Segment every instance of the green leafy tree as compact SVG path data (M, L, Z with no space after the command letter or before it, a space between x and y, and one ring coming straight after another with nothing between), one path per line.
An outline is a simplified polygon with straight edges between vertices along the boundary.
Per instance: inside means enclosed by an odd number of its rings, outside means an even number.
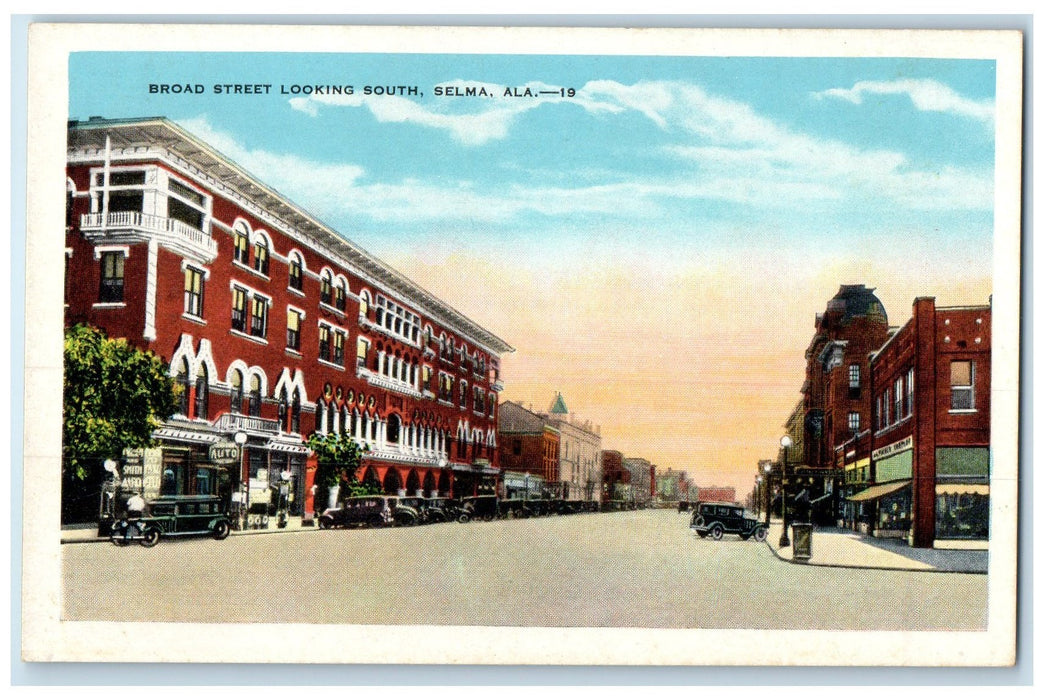
M64 341L63 440L63 503L82 497L100 484L103 460L121 457L124 449L148 447L154 444L152 432L178 409L180 389L169 374L167 365L153 353L136 349L124 339L109 339L101 330L87 325L78 325L66 330Z
M365 450L350 436L339 434L325 434L313 433L308 439L308 446L317 456L317 467L315 483L318 487L327 491L336 486L340 486L339 497L344 497L375 494L380 492L379 485L359 481L357 475Z

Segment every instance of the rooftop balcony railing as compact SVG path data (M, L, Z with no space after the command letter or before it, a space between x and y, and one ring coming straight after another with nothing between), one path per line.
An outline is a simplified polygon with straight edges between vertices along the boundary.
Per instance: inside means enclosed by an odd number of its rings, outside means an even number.
M176 248L187 248L195 252L208 260L213 260L217 255L217 242L207 233L176 219L154 215L136 211L121 211L104 214L99 212L85 214L81 217L80 228L86 235L123 231L135 232L154 236Z

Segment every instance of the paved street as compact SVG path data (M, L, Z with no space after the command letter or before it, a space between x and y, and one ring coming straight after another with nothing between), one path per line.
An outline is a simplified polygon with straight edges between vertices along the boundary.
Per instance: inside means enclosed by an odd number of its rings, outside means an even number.
M766 545L729 536L720 542L699 539L687 528L688 515L666 509L376 530L305 531L214 540L163 541L154 548L118 548L106 543L63 545L65 620L216 622L266 622L696 628L938 630L986 627L986 575L801 566L777 559Z

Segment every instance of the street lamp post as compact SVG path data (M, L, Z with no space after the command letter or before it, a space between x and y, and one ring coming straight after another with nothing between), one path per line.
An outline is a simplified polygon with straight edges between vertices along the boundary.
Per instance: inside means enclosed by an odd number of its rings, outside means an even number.
M791 543L788 536L789 522L786 499L787 483L788 449L792 445L792 441L789 435L785 435L780 439L780 444L783 450L782 471L781 480L782 484L781 493L781 497L783 525L783 530L779 542L779 548L789 547Z
M244 447L248 440L248 435L243 431L237 431L233 437L234 442L239 448L239 458L240 480L247 485L244 491L245 497L245 502L240 505L243 514L248 513L249 505L249 471L244 478ZM248 524L246 520L248 516L244 514L244 519L241 526L244 530Z
M772 482L771 477L771 473L772 467L770 463L765 465L764 491L765 507L765 523L766 531L769 529L771 521Z

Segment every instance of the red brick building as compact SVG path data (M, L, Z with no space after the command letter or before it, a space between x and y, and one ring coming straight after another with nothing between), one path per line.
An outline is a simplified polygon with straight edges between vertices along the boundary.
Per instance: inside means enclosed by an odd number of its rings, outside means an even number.
M618 485L626 485L631 483L631 473L623 467L623 454L616 450L602 450L600 454L602 477L602 502L623 499L619 493Z
M502 402L498 415L498 447L499 465L503 470L531 474L542 477L547 488L551 488L560 481L560 432L543 417L514 402Z
M815 333L806 351L806 375L802 390L802 424L797 424L797 414L790 417L787 428L794 445L786 457L788 462L786 490L789 498L803 492L814 503L812 517L819 523L831 523L838 518L840 484L853 442L869 440L872 397L867 388L869 373L869 355L888 339L889 329L886 311L872 290L860 284L842 286L815 320Z
M921 298L914 300L912 318L872 355L870 388L873 396L873 432L865 448L859 444L853 466L846 469L847 519L880 536L906 537L914 547L931 547L939 540L988 539L990 445L991 307L985 306L936 308L934 298Z
M497 418L500 358L511 346L370 255L198 139L165 119L71 122L68 129L66 324L88 323L160 355L184 389L181 411L156 432L160 450L127 458L144 461L146 497L164 492L227 488L241 500L267 498L280 473L291 477L291 510L307 515L326 504L312 502L314 459L304 443L311 432L349 434L369 449L358 477L380 484L386 492L467 495L481 490L493 493L497 472ZM246 441L242 466L225 473L208 459L208 447L237 436Z

